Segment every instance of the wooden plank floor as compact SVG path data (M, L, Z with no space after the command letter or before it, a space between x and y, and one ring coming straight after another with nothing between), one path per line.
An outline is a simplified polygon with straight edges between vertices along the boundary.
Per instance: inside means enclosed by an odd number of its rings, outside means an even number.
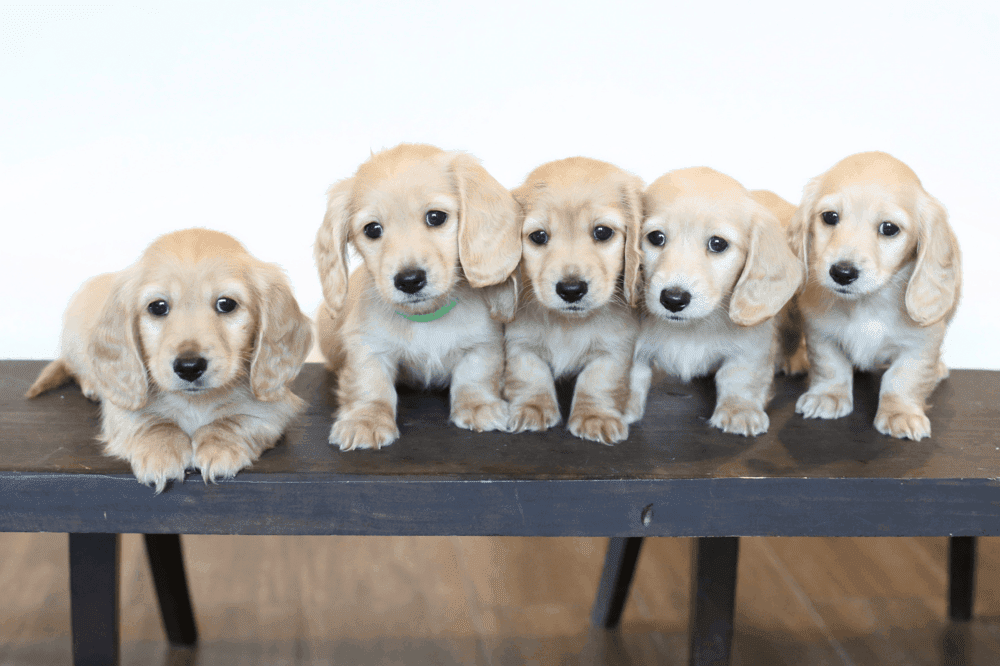
M125 664L287 664L291 663L460 664L683 664L686 660L691 540L664 538L646 540L621 632L591 631L587 624L607 541L601 538L449 538L184 536L185 557L202 641L195 651L173 650L166 645L140 535L126 535L122 545L122 659ZM976 621L961 626L946 623L946 540L942 538L745 538L742 543L734 650L735 664L997 664L1000 660L1000 538L981 539ZM68 620L67 537L62 534L0 534L0 664L66 664L71 660Z

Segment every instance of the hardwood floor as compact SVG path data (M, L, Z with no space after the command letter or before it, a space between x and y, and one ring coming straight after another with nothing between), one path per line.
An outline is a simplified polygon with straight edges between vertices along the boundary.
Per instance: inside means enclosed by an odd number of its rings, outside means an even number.
M126 535L122 541L121 619L123 664L523 664L682 664L686 663L691 540L664 538L646 540L620 632L591 631L588 619L602 564L605 538L436 538L184 536L183 547L201 639L196 650L172 650L165 641L140 535ZM997 664L1000 660L1000 538L981 538L975 621L964 625L946 622L946 540L942 538L747 538L742 541L734 645L734 664ZM0 664L67 664L70 660L66 534L0 534Z

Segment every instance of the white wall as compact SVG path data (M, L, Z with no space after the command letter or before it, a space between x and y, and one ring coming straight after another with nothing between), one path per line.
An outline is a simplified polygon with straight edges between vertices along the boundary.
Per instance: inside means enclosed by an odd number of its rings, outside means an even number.
M42 358L56 354L61 313L70 294L90 275L124 267L159 233L195 225L231 232L260 257L287 267L303 307L311 313L321 298L310 251L329 183L348 175L373 150L411 140L472 152L503 183L513 188L537 164L574 154L610 160L650 181L670 169L704 164L728 173L750 188L768 188L797 203L804 182L850 153L879 148L907 162L948 209L964 251L965 296L946 342L946 362L955 367L1000 368L1000 318L996 294L1000 279L1000 230L997 225L1000 23L995 3L885 4L869 2L817 6L646 2L642 3L151 3L147 6L0 6L0 358Z

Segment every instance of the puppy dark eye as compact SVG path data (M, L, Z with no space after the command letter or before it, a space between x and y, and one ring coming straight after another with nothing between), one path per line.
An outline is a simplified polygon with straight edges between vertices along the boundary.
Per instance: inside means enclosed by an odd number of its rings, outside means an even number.
M169 306L165 300L157 300L152 302L147 306L147 310L153 315L158 317L167 315L169 311Z
M236 309L238 305L236 301L227 297L220 297L216 303L216 310L220 313L229 313Z
M716 236L714 236L709 239L708 246L709 250L714 253L720 253L724 251L728 248L729 244L726 240Z
M887 221L883 221L879 227L879 232L883 235L889 237L894 236L899 233L900 229L898 226L891 222Z
M825 224L833 226L839 222L839 213L832 211L827 211L822 213L822 218Z
M593 232L593 237L598 241L606 241L612 237L615 231L611 228L606 226L596 226Z
M543 245L547 243L548 239L547 233L543 230L539 230L530 234L528 238L537 245Z
M648 241L655 246L662 246L665 244L666 238L664 234L659 231L651 231L647 236Z
M446 221L448 216L446 212L435 210L426 212L425 219L427 225L434 227L442 225Z
M383 231L382 227L379 223L373 222L364 226L363 231L366 236L372 239L377 239L382 235Z

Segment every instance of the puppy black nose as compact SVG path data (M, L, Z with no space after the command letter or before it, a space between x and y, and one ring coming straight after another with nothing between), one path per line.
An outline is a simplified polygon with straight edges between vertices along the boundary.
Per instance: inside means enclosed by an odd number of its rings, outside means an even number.
M837 283L841 285L847 285L854 282L859 277L859 272L856 266L849 262L839 262L832 265L829 272L832 279Z
M192 382L199 378L205 371L208 365L208 361L202 357L188 357L184 358L177 358L173 364L173 368L176 375L185 381Z
M691 302L691 296L689 292L678 288L662 289L660 297L660 303L668 310L675 313L684 309Z
M588 291L588 286L587 282L578 280L572 280L570 281L561 281L557 283L555 289L560 298L569 303L573 303L578 301L584 297Z
M413 294L420 291L426 284L426 274L424 270L420 269L412 269L397 273L394 278L395 287L399 290L408 294Z

